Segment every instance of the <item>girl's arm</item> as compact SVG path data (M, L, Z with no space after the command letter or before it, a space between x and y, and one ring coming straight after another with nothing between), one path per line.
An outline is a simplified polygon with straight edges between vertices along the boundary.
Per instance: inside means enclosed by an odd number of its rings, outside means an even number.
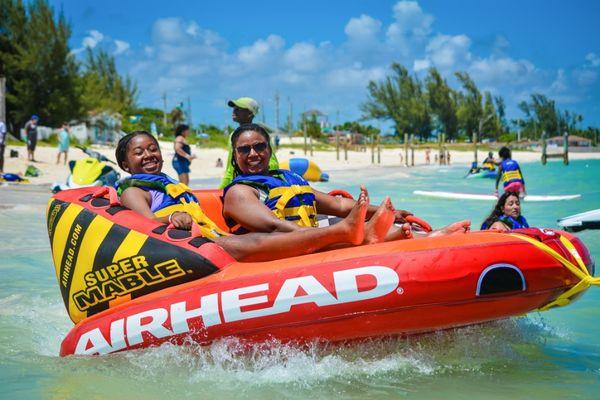
M135 187L129 187L122 192L120 199L122 204L126 207L149 219L162 223L167 223L171 222L176 228L189 230L193 221L190 215L184 212L174 212L171 216L157 217L152 212L150 209L150 204L151 198L150 193L139 188Z
M291 221L281 220L274 215L272 211L259 200L258 190L243 184L237 184L230 188L224 198L223 214L226 218L230 218L250 231L255 232L287 232L304 229Z

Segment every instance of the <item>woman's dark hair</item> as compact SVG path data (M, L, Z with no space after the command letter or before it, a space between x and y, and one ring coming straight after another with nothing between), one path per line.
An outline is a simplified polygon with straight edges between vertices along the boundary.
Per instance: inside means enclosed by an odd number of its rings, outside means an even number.
M186 130L189 130L189 126L185 124L181 124L177 126L175 132L175 137L182 135Z
M494 208L489 216L484 220L483 225L486 226L486 229L489 229L493 223L497 222L504 213L503 209L506 202L509 197L512 196L519 198L519 193L515 191L505 191L499 198Z
M510 159L511 157L511 150L507 147L502 147L499 151L499 156L503 159Z
M140 135L145 135L151 138L155 142L158 147L159 145L157 140L153 135L146 131L134 131L122 137L119 141L116 148L115 153L115 157L120 168L124 170L123 163L126 158L126 154L128 145L133 138Z
M238 139L241 134L245 132L252 131L256 132L263 136L265 139L269 150L269 154L272 154L272 150L270 142L270 138L269 134L266 129L262 126L258 124L252 123L242 124L235 130L231 136L231 144L233 153L235 153L236 145ZM233 154L231 158L231 162L234 169L234 175L236 176L242 174L242 172L239 168L235 160L235 154Z

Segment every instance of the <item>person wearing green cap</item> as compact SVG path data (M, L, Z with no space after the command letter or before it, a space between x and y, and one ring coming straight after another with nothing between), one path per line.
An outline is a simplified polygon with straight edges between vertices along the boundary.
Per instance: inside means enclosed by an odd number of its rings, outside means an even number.
M260 108L258 102L252 98L248 97L241 97L237 99L228 101L228 106L233 108L232 115L232 120L240 125L251 123L256 115L258 114ZM235 176L235 170L232 163L233 149L230 147L224 175L220 185L221 190L231 183ZM278 161L274 152L273 151L269 163L269 168L272 170L279 169ZM231 144L231 134L229 140L229 147Z

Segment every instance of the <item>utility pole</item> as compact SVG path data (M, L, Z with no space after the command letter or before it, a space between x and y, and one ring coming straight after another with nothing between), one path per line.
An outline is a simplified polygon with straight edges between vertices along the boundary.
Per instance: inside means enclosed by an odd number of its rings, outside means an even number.
M163 100L163 128L166 132L167 120L167 116L166 112L167 106L167 99L166 92L164 92L162 96ZM165 133L164 131L163 134Z
M191 128L192 126L192 122L191 105L191 101L189 95L187 98L187 123Z
M288 114L288 136L290 137L292 136L293 128L292 104L291 100L290 100L289 96L287 97L289 109Z
M280 123L279 116L279 95L277 91L276 90L275 98L276 116L275 133L279 132L279 121Z
M5 101L6 95L6 78L4 77L0 77L0 121L5 123L7 131L8 131L8 126L6 116L6 111L5 107L6 105Z

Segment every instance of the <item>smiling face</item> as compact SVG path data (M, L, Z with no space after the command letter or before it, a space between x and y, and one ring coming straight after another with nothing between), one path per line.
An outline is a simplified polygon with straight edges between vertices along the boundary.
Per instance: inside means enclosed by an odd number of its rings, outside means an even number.
M505 205L504 203L503 209L504 215L512 217L516 219L520 216L520 201L518 197L513 195L510 195L506 200Z
M264 174L268 172L269 168L269 161L271 156L271 152L266 138L258 132L254 131L248 131L241 133L234 145L235 151L235 160L240 170L244 174Z
M158 174L161 172L163 163L162 155L160 149L157 144L156 140L148 135L143 134L133 137L127 146L125 159L122 166L124 170L132 174L142 173L151 174Z

